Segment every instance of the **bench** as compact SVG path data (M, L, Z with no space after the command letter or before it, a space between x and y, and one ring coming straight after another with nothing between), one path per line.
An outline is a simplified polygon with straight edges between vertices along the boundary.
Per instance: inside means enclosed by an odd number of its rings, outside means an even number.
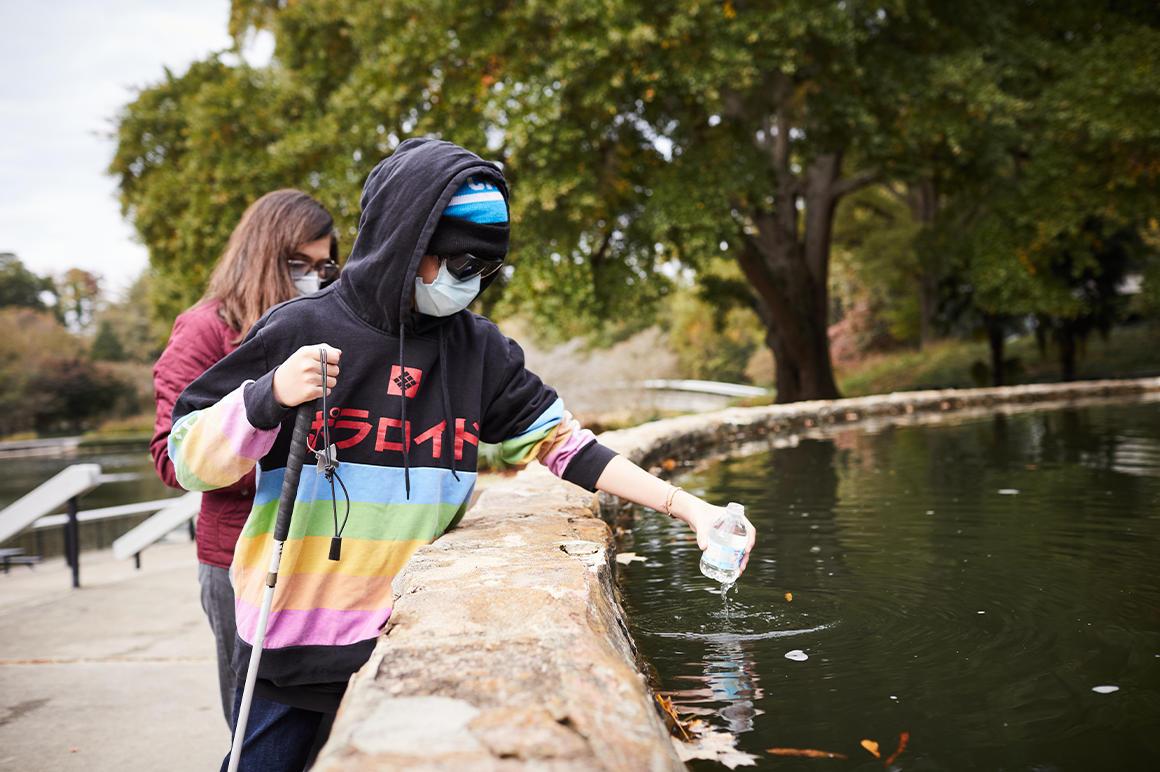
M25 555L23 548L4 548L0 550L0 562L4 574L9 573L11 565L25 565L32 567L43 559L38 555Z

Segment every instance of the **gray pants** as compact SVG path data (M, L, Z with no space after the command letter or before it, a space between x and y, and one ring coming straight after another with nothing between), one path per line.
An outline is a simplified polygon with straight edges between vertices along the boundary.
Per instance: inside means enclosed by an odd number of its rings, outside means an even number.
M223 713L227 724L232 729L233 706L236 689L236 679L233 667L236 633L234 594L227 569L202 563L198 565L198 578L201 590L201 604L215 637L219 683Z

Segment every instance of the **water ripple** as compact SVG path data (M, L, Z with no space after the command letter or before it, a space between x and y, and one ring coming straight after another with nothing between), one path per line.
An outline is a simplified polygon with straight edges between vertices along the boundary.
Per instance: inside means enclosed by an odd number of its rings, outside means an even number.
M994 417L939 427L887 427L869 434L852 431L718 464L682 482L714 502L742 501L760 536L748 569L727 601L697 570L698 551L684 524L651 515L637 518L625 545L649 561L624 567L620 575L633 632L678 710L740 735L738 748L758 755L771 746L823 748L860 758L859 739L872 738L889 747L906 730L912 745L896 766L937 769L1144 769L1157 752L1151 730L1160 723L1160 466L1160 412L1153 407L1104 407ZM786 659L789 649L801 650L808 658Z

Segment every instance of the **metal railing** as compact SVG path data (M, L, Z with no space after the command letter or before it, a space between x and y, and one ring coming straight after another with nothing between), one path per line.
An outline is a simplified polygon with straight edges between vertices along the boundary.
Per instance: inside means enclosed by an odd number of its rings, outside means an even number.
M102 474L100 464L86 463L69 466L27 494L0 511L0 544L27 530L35 531L64 527L65 559L71 569L72 587L80 587L80 543L79 524L151 512L156 513L113 542L113 553L119 559L134 558L136 567L140 568L141 553L169 533L187 523L193 536L193 519L199 510L201 497L200 493L187 493L181 496L80 511L79 498L103 484L135 478L134 474ZM64 513L56 513L62 505L66 508Z
M746 385L704 380L680 379L652 379L639 382L644 389L657 390L682 391L703 394L708 394L726 397L760 397L770 395L770 390L765 388Z

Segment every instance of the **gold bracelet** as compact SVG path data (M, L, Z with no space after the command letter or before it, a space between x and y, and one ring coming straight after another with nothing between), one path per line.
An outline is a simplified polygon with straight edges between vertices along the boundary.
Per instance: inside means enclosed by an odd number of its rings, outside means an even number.
M676 517L675 516L672 511L672 505L675 498L676 494L682 490L682 488L678 486L671 486L671 489L667 497L665 504L665 514L672 518Z

